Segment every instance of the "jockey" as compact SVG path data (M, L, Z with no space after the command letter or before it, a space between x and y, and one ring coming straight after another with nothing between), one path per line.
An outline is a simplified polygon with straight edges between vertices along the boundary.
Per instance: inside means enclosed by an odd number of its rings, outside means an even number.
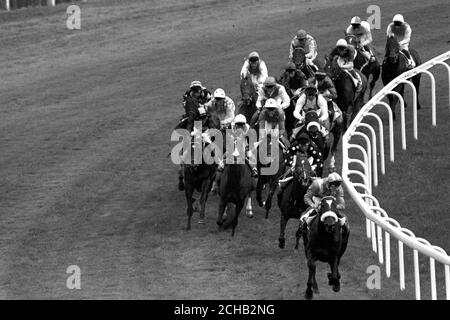
M224 89L219 88L214 91L214 98L207 103L205 107L207 111L212 113L216 113L220 120L221 127L225 127L231 124L234 118L235 114L235 106L233 100L226 95Z
M260 132L262 129L266 135L270 133L274 136L279 137L280 141L287 147L289 147L289 142L286 136L287 134L285 128L285 116L284 112L278 102L274 98L269 98L265 103L264 107L260 113L258 118L259 128Z
M338 58L337 61L338 66L343 70L348 72L352 79L354 83L356 90L356 94L360 92L362 89L362 80L359 74L354 69L354 67L353 62L355 58L357 53L355 49L351 46L347 46Z
M183 97L183 106L185 110L185 114L180 122L176 128L184 128L191 132L192 132L194 126L194 122L200 117L199 108L203 106L201 103L205 101L209 92L203 87L199 81L193 81L190 86L190 90L185 93Z
M245 136L250 128L250 127L247 123L246 117L242 114L238 114L234 119L232 124L231 133L233 136L240 137ZM256 164L257 164L256 158L253 153L250 149L248 143L245 147L246 153L246 162L251 169L252 173L251 175L253 179L258 177L258 173ZM214 182L213 183L211 191L214 194L216 194L220 181L221 176L224 170L225 163L223 161L227 156L229 152L227 151L223 154L223 159L219 162Z
M289 59L292 60L293 56L294 49L299 47L305 50L306 64L312 67L318 69L313 62L317 56L317 45L315 39L304 30L301 29L297 31L296 37L295 35L290 44Z
M319 177L321 173L323 168L323 159L322 154L315 143L311 141L309 136L306 132L302 132L298 137L294 143L292 144L288 150L287 157L285 161L287 165L292 166L293 164L293 158L296 154L300 153L306 155L311 168Z
M184 93L183 98L183 107L185 103L188 96L191 96L194 90L200 90L200 94L197 99L200 105L200 106L204 106L212 97L211 93L202 85L200 81L195 80L191 82L189 90Z
M335 102L337 98L337 92L333 82L329 76L322 70L320 70L315 73L315 75L317 82L317 87L320 94L327 100L329 116L330 128L330 132L333 127L335 122L342 124L343 119L342 112Z
M351 25L347 28L346 33L348 35L352 35L356 37L357 43L357 47L361 48L361 52L366 58L366 60L371 62L375 61L375 58L369 47L373 40L372 38L371 29L369 23L365 21L361 21L360 17L356 16L351 19Z
M310 206L306 209L300 219L300 229L306 230L307 227L317 213L319 209L321 199L326 196L332 196L336 198L337 215L343 228L344 234L349 232L348 222L344 213L345 207L344 192L342 186L342 178L338 173L334 172L329 174L327 178L320 178L313 181L304 196L304 203Z
M410 25L404 21L404 17L400 14L396 14L393 18L392 22L388 25L387 30L387 35L388 37L392 36L396 36L399 42L400 48L402 52L407 57L409 65L407 67L412 68L416 65L412 58L409 51L409 44L411 36L412 31Z
M256 91L263 86L262 85L268 76L268 71L266 65L264 61L260 59L258 52L251 52L248 57L245 61L241 70L240 77L242 79L250 76L252 82L255 86Z
M347 41L344 39L339 39L336 44L336 46L332 49L331 53L327 56L328 60L331 62L335 59L333 58L340 56L344 49L346 49L348 45Z
M282 85L283 85L286 91L291 99L294 95L295 91L300 88L306 87L307 83L306 77L304 73L300 70L296 68L295 64L292 62L288 62L283 73L279 78L277 82Z
M329 122L329 118L327 102L323 96L319 93L315 85L309 85L300 96L297 101L295 109L293 113L294 117L298 119L302 125L305 121L305 114L309 111L313 110L316 111L319 117L319 121L328 131L330 126Z
M271 98L275 99L282 109L288 108L290 104L290 100L285 88L281 85L276 83L275 78L269 75L266 79L262 88L258 92L258 98L256 103L256 107L260 110L265 103L267 99Z

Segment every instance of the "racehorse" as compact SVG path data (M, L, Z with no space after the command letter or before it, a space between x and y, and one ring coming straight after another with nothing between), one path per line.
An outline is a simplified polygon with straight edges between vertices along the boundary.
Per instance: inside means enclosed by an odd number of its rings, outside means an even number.
M269 134L260 140L260 144L266 143L267 156L263 159L258 158L257 166L259 175L258 176L258 180L256 188L256 199L259 206L265 208L265 218L268 219L269 212L272 206L272 198L278 186L278 180L285 170L285 159L284 154L286 148L279 139L275 139ZM261 174L263 168L271 167L275 161L278 162L278 169L272 174ZM262 200L262 189L267 186L268 188L267 196L264 202ZM277 143L277 152L272 155L272 143Z
M304 73L307 79L310 79L315 77L315 72L312 67L307 64L306 61L306 54L304 49L302 48L295 48L293 52L292 58L292 62L296 65L297 69L298 69Z
M238 112L235 114L243 114L246 118L248 122L255 113L257 109L256 104L258 94L249 76L241 80L240 87L241 95L241 99L238 104L237 107Z
M304 196L313 179L316 175L305 155L298 153L294 158L294 162L292 166L294 169L293 176L280 180L280 191L278 194L278 205L281 211L280 220L279 248L285 248L285 231L287 223L290 218L299 219L302 212L307 209L308 206L304 203ZM296 242L295 249L298 249L299 239L301 235L298 231L296 234Z
M315 276L316 270L316 261L320 261L328 263L331 269L331 273L328 273L329 285L331 285L334 292L340 292L340 274L338 268L341 258L345 251L347 246L349 233L343 235L342 231L341 222L337 215L336 200L333 196L327 196L321 199L319 212L312 220L308 230L303 231L303 237L305 252L309 273L305 298L309 300L313 298L313 293L319 293Z
M355 69L360 76L362 81L362 90L356 95L356 88L350 75L339 67L337 63L337 56L331 61L327 60L326 65L326 69L335 86L337 93L337 100L336 102L343 114L343 130L344 132L364 104L364 97L367 86L367 78L359 70Z
M251 191L255 189L255 184L251 175L251 170L248 164L245 163L243 157L236 148L238 142L242 143L241 139L245 139L245 137L238 138L236 137L234 141L235 149L232 155L233 163L226 163L220 180L219 189L220 198L219 203L217 223L220 228L226 229L231 226L232 229L231 236L234 236L235 230L238 223L238 217L247 200L247 210L251 210ZM229 203L235 204L235 210L228 210L227 216L224 222L224 213Z
M367 60L365 56L362 54L362 50L357 46L356 39L355 35L347 35L346 38L347 43L353 46L357 52L357 54L354 60L354 68L360 70L366 77L369 82L370 75L373 75L369 83L369 101L372 97L373 90L377 80L380 78L381 69L379 61L375 57L375 61L371 61Z
M395 36L387 37L385 56L382 66L382 81L385 86L391 81L404 72L408 70L407 65L407 59L403 52L401 52L397 37ZM419 90L421 74L419 73L415 76L411 78L412 82L416 89L417 109L421 109L421 106L419 102ZM398 100L398 97L392 95L388 95L389 104L392 110L394 118L395 120L395 106ZM413 49L409 49L410 54L417 66L422 63L419 54ZM392 90L397 92L403 96L405 83L401 83Z

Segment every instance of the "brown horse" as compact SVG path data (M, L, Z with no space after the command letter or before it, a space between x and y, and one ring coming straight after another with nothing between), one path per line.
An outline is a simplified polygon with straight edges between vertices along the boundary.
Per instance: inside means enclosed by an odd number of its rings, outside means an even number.
M251 120L257 109L256 104L258 94L250 78L248 77L242 79L240 84L241 100L238 102L237 109L238 110L236 114L243 114L246 118L248 123Z

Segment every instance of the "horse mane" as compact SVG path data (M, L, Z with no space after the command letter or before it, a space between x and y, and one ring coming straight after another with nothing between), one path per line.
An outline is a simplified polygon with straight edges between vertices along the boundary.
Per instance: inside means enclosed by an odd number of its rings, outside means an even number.
M346 48L341 52L340 57L346 61L348 61L352 59L353 57L354 52L353 51L351 48L348 47Z
M266 121L270 123L278 123L281 117L281 114L279 110L276 111L273 115L274 116L270 116L267 110L267 109L264 108L261 113L259 118L260 122L261 120Z

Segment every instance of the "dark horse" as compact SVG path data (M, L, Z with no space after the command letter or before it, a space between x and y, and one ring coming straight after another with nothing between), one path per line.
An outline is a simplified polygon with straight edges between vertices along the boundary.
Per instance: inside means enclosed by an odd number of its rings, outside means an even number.
M292 218L299 219L302 212L307 209L308 206L304 203L304 196L313 179L316 175L312 169L308 160L305 155L299 153L295 156L295 160L293 176L280 180L280 191L278 194L278 205L281 211L280 222L279 249L285 248L285 231L288 220ZM300 232L296 232L296 242L295 249L298 249L298 245L300 236Z
M221 177L219 187L219 193L220 197L217 222L220 230L222 226L225 230L231 226L232 230L231 235L234 236L235 230L238 223L238 218L240 213L246 202L247 198L250 200L251 192L255 188L255 184L251 175L251 170L248 164L244 162L242 155L236 149L237 138L234 142L235 144L235 149L232 156L235 163L225 164L224 170ZM224 213L227 205L231 203L235 204L235 211L231 210L224 222ZM244 137L239 139L246 139Z
M240 84L241 98L237 106L237 111L236 115L239 114L243 114L247 120L247 124L251 120L257 109L256 104L258 94L250 78L247 77L242 79Z
M382 81L385 86L391 81L404 72L408 70L407 65L407 59L401 49L396 36L387 37L385 56L382 67ZM419 101L419 90L421 74L420 72L415 76L411 78L412 82L416 89L417 105L417 109L421 108ZM395 120L395 106L398 100L396 96L392 95L388 95L389 104L392 110L394 118ZM410 53L416 65L417 66L421 64L421 60L418 54L414 49L409 49ZM405 83L401 83L392 90L397 92L403 96Z
M337 100L336 102L343 114L343 130L344 132L364 104L364 96L367 89L367 78L359 70L355 69L362 79L362 90L356 95L356 89L350 75L339 67L337 63L337 56L331 61L327 60L326 69L335 86L337 93Z
M369 82L369 78L370 79L369 86L369 99L371 99L374 87L376 83L380 76L381 70L380 64L378 60L372 61L368 61L366 57L362 53L361 49L357 47L356 41L356 37L353 35L347 35L346 38L347 43L354 46L357 52L354 62L354 67L362 72L366 77ZM371 80L370 75L372 76Z
M216 164L206 164L202 159L202 163L196 165L193 160L191 163L183 165L184 186L187 203L187 215L188 217L186 230L191 230L191 220L194 210L194 205L195 200L193 196L195 190L201 193L200 200L200 218L199 223L204 224L206 202L208 197L209 192L211 189L217 166ZM193 143L191 146L191 155L195 153L195 148L202 148L203 143Z
M267 152L261 152L268 155L263 158L265 159L258 158L257 168L258 167L259 176L256 188L256 200L259 206L265 208L265 218L268 219L269 212L272 206L272 198L278 186L278 180L285 171L285 150L286 146L282 146L279 140L267 135L266 137L262 138L261 143L266 145ZM278 169L272 174L262 174L262 170L267 170L269 166L274 166L277 162ZM265 186L268 186L267 196L264 202L262 200L262 191ZM278 151L274 154L272 154L272 149ZM272 146L274 142L278 145L276 147Z
M318 213L311 222L308 230L304 230L303 235L304 245L309 273L305 298L309 300L313 298L313 289L315 293L319 292L315 276L316 270L316 261L320 261L328 263L331 269L331 273L328 273L329 285L333 286L333 291L340 292L340 274L338 268L340 260L346 249L348 241L349 233L344 235L342 231L341 224L337 215L336 200L333 196L327 196L321 199L320 209Z

